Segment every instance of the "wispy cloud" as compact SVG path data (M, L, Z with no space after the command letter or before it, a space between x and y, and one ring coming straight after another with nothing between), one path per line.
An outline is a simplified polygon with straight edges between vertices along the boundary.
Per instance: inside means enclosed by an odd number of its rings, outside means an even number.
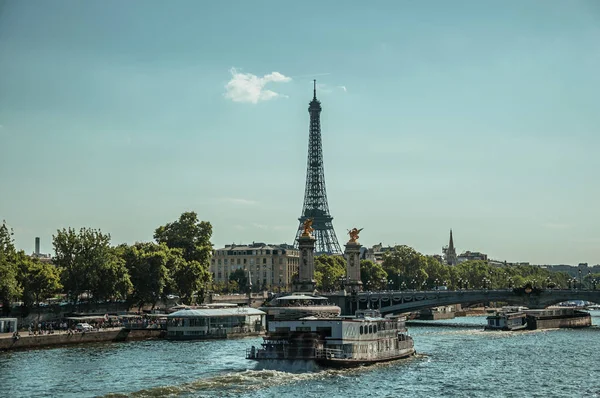
M257 204L259 202L257 202L253 200L241 198L223 198L222 201L225 202L238 205L252 206Z
M561 223L550 222L546 222L542 224L543 229L544 228L551 229L567 229L573 227L569 224Z
M257 223L253 223L252 226L257 229L265 230L278 231L285 231L290 230L290 226L288 226L274 225L276 226Z
M235 68L231 68L230 72L232 76L231 80L225 85L226 92L223 96L235 102L253 103L255 104L261 101L265 101L284 96L276 92L265 88L268 83L281 83L290 82L292 79L278 72L273 72L262 77L249 73L244 73L240 72Z
M347 87L344 85L332 86L322 83L317 83L317 89L318 93L322 93L329 94L334 92L335 91L340 91L347 92Z

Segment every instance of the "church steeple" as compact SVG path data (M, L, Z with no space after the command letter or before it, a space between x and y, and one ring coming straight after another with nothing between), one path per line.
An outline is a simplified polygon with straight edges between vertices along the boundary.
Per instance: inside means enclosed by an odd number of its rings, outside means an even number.
M452 229L450 229L450 236L448 248L447 248L445 253L446 255L446 263L449 265L455 265L458 263L457 258L456 251L454 246Z

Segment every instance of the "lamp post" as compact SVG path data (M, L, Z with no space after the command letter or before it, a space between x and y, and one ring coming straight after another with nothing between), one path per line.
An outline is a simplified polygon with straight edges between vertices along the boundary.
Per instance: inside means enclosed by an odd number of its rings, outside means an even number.
M416 280L414 279L413 278L412 283L413 290L416 290Z
M405 282L403 281L400 286L400 290L402 290L402 291L406 289L406 287L407 287Z
M583 288L582 287L582 272L581 268L578 269L579 279L579 289Z
M436 278L434 282L435 284L435 290L438 290L438 287L440 283L438 278Z
M508 280L508 288L511 289L512 287L513 281L512 277L509 277Z
M588 281L587 286L588 284L588 287L591 282L591 270L588 270L588 274L587 279ZM588 289L589 291L589 288Z
M344 285L345 279L345 277L340 277L338 280L340 287L340 291L343 291L345 287Z

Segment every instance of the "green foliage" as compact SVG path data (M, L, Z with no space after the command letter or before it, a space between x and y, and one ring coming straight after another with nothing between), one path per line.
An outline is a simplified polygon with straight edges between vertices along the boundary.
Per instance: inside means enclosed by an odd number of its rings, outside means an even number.
M245 291L248 283L248 280L247 275L245 270L240 268L230 273L229 277L229 281L231 282L235 282L238 288L232 291L238 291L240 292ZM235 285L234 285L230 287L235 287Z
M195 293L199 292L198 297L201 301L204 296L204 290L211 277L209 270L210 260L212 253L212 245L210 241L212 233L212 227L209 222L199 221L196 212L185 212L175 221L159 227L155 231L154 238L159 244L163 244L172 249L168 266L169 270L169 276L173 288L180 296L184 303L190 304Z
M426 271L428 263L427 257L412 248L405 245L395 247L392 251L385 253L382 265L383 268L393 282L393 287L397 289L403 286L415 288L424 285L429 277Z
M93 279L91 283L91 293L96 300L126 299L133 288L129 273L125 264L125 260L119 256L119 252L115 248L111 248L110 254L107 256L107 260L103 263L99 264L91 275Z
M332 291L341 289L341 285L345 277L346 271L345 259L341 256L323 255L315 256L315 279L317 283L317 289L321 291Z
M154 239L159 243L164 243L170 248L178 248L182 249L183 257L186 261L196 261L202 264L208 264L212 253L212 244L209 242L212 234L212 227L209 222L199 221L195 212L184 212L178 220L159 227L155 230Z
M369 260L362 260L360 263L360 270L361 280L365 289L370 290L386 290L388 287L388 274L381 265Z
M18 280L18 268L16 262L16 255L13 237L13 231L8 228L5 221L0 226L0 301L3 305L3 315L7 315L10 310L10 302L21 295L22 289Z
M133 286L133 290L131 298L132 302L138 304L140 308L146 303L150 303L154 306L165 295L165 288L170 282L169 270L167 266L172 256L171 252L167 246L163 244L147 243L137 243L131 246L120 247L121 252Z
M197 261L193 260L194 261L178 261L176 266L171 270L172 278L183 303L191 305L194 293L200 291L198 297L204 297L204 281L208 281L210 278L207 268Z
M99 230L88 228L81 228L78 233L72 228L59 230L53 237L53 242L55 253L54 264L62 270L62 282L70 300L76 304L80 295L85 292L93 294L94 300L105 299L124 296L130 286L123 261L116 256L114 251L110 246L110 234L104 234Z
M524 265L497 267L489 265L486 261L468 261L452 266L442 264L434 257L426 256L407 246L398 246L385 254L382 265L392 283L394 289L430 289L444 285L452 289L461 288L482 288L484 285L489 288L521 287L528 283L532 283L539 287L546 287L549 283L557 287L566 287L569 276L563 273L555 273L537 266Z
M60 282L60 269L51 264L41 262L39 260L30 258L21 252L18 257L17 263L19 268L19 274L18 278L23 288L22 300L28 308L33 304L39 305L39 303L44 301L49 298L52 297L62 289L62 285Z

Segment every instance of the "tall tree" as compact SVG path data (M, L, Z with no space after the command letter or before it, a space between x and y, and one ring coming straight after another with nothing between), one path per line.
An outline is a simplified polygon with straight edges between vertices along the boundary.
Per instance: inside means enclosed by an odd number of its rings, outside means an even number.
M231 282L235 282L237 285L237 289L241 292L246 291L247 283L248 285L248 280L247 275L245 270L240 268L230 273L229 277L229 281Z
M28 308L33 303L39 308L40 303L51 297L62 289L60 281L60 269L51 264L44 263L36 259L32 259L21 252L18 259L19 269L19 278L23 287L23 301Z
M403 283L410 287L419 287L425 282L428 277L426 271L427 259L423 255L407 245L401 245L386 253L382 264L383 268L391 278L395 281L394 285L397 289Z
M183 257L186 261L197 261L201 264L208 266L212 252L212 244L209 242L212 235L212 227L210 223L205 221L199 221L196 212L184 212L178 220L159 227L155 230L154 239L159 243L164 243L170 248L177 248L182 249Z
M13 238L14 232L7 226L4 220L0 227L0 301L2 304L2 313L5 317L10 311L10 303L20 295L22 291L21 287L18 281L18 268L16 262L16 255Z
M364 287L368 290L383 290L387 289L388 281L388 275L381 265L369 260L361 260L360 265L361 280Z
M91 293L93 300L114 297L122 287L122 283L127 284L124 268L115 255L114 251L110 246L110 235L103 233L99 230L88 228L81 228L78 232L71 228L59 230L53 237L53 243L55 251L54 263L63 270L62 275L62 282L71 302L76 303L83 292Z
M167 266L170 259L171 253L167 246L163 244L147 243L137 243L122 249L126 267L130 275L131 282L133 286L132 301L138 305L140 310L144 304L150 303L154 307L159 300L164 297L165 289L170 282L169 270Z
M185 212L175 221L159 227L155 231L154 238L160 244L165 244L169 249L179 249L184 262L172 257L169 265L170 275L170 280L173 281L175 290L179 293L184 302L190 302L193 296L197 291L199 301L203 300L205 287L211 278L209 271L210 260L212 253L212 245L210 241L212 233L212 227L210 223L205 221L199 221L196 212ZM174 251L171 256L176 256Z
M346 264L344 258L341 256L324 255L315 256L315 279L317 282L317 289L323 291L332 291L340 289L346 274Z
M120 253L113 247L106 256L106 261L98 265L91 276L93 280L90 284L93 297L98 300L126 299L132 290L133 286L131 282L129 273L125 265L125 260L117 254Z

